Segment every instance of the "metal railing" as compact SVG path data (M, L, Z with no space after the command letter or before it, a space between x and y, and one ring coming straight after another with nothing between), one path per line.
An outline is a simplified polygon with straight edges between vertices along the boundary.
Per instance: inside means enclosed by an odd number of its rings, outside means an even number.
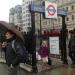
M5 59L5 53L1 47L0 49L0 57L1 59Z
M24 69L20 66L18 70L18 75L31 75L33 74L29 72ZM3 49L1 47L0 50L0 58L1 62L5 63L7 63L2 60L5 60L5 53ZM29 61L25 63L31 65L32 63L31 64L32 60L32 55L31 54L27 55L29 56L28 59ZM25 64L24 63L24 65L25 65ZM3 64L3 66L4 66L4 65ZM7 71L7 68L6 69Z

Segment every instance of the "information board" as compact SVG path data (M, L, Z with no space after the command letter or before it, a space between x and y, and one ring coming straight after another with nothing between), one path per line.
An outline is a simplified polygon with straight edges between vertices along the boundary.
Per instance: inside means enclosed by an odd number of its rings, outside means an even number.
M59 55L59 37L49 37L49 42L50 54L55 54Z

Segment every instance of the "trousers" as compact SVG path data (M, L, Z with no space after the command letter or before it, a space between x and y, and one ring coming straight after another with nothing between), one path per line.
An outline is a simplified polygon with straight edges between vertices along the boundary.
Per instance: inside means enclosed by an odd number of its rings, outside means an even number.
M71 52L70 51L69 55L73 63L75 63L75 53Z
M16 66L9 66L8 73L8 75L19 75L17 74L18 70L18 68L20 67Z

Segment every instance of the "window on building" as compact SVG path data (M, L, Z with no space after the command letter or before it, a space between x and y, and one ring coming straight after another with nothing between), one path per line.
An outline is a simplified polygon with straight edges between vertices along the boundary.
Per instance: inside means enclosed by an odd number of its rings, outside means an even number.
M47 25L47 21L45 21L44 20L43 25Z
M57 19L55 19L55 22L57 22Z
M72 20L74 20L74 15L72 15Z
M71 9L74 10L74 5L73 6L72 4Z
M24 0L23 1L24 3Z
M58 22L60 22L60 18L58 18Z
M26 13L26 18L28 16Z
M69 7L66 7L67 12L69 9Z
M30 25L30 23L27 24Z
M64 6L62 9L65 10Z
M26 8L27 9L30 7L27 5Z
M29 13L29 10L26 10L26 13Z
M49 20L49 25L51 22L51 20Z
M26 3L29 4L29 2Z
M66 21L69 21L69 17L68 18L67 16Z

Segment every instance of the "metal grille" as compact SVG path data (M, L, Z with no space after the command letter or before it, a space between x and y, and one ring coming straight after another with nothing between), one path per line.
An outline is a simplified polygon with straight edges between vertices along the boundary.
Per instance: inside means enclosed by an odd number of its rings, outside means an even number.
M28 62L27 60L26 64L32 65L32 54L28 53Z

